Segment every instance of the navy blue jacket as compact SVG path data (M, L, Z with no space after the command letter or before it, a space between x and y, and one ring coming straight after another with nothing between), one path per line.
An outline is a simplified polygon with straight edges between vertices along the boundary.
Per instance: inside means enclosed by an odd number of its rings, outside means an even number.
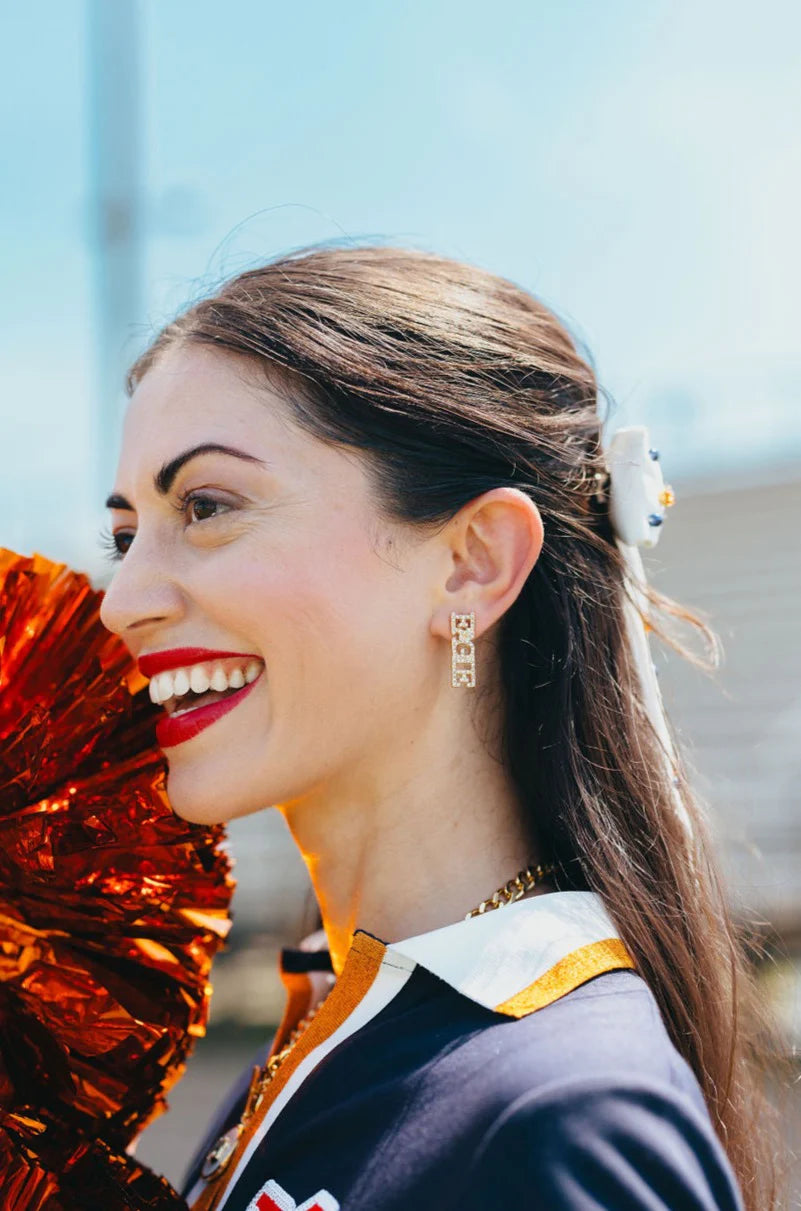
M333 992L307 1033L317 1030L283 1078L266 1125L219 1179L223 1211L488 1211L505 1206L550 1211L742 1211L743 1203L730 1164L713 1127L696 1078L669 1039L654 997L624 949L599 901L590 893L553 893L498 910L494 922L476 930L477 919L388 947L361 933L353 943L362 950L361 970L344 970L335 984L359 983L368 990L352 1006L332 1004L333 1021L319 1025ZM191 1204L205 1189L198 1177L203 1154L219 1133L239 1119L248 1083L244 1076L217 1116L184 1185ZM295 1021L303 1007L296 995L303 982L296 952L286 963Z

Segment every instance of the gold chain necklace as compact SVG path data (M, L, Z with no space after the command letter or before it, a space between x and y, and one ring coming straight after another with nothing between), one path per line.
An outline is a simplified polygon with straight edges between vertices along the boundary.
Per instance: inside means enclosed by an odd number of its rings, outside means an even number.
M548 864L544 866L537 864L523 869L513 878L493 893L489 899L483 901L475 908L466 914L464 919L467 920L520 899L546 877L556 869L556 864Z
M309 1026L324 1002L325 996L298 1022L283 1048L267 1060L261 1068L254 1068L253 1078L240 1121L218 1138L206 1156L200 1174L206 1181L216 1179L225 1169L234 1153L243 1130L260 1105L267 1087ZM538 864L524 869L464 916L466 920L519 900L556 868L554 864L543 865Z

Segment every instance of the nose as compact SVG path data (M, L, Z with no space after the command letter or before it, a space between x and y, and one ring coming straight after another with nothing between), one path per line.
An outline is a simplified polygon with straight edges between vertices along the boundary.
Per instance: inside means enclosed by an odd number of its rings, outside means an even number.
M100 605L100 619L106 629L124 639L141 643L148 630L178 620L183 610L183 596L165 545L155 535L148 538L140 528L130 546L117 565Z

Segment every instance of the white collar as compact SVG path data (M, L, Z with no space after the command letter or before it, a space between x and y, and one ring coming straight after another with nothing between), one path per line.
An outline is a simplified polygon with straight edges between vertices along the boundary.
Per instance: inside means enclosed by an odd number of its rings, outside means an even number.
M523 1016L548 1003L604 971L636 966L599 894L591 891L557 891L524 899L469 919L388 945L383 962L402 966L418 964L478 1004L515 1017Z

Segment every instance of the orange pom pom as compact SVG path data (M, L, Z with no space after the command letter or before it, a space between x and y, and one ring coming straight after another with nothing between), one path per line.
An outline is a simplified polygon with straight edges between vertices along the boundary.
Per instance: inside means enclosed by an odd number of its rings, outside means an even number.
M165 793L166 761L155 743L156 708L128 650L99 621L102 593L92 589L87 577L36 554L29 558L0 547L0 1112L0 1185L6 1192L25 1170L20 1156L36 1156L64 1211L75 1205L61 1179L87 1141L100 1140L112 1160L165 1106L165 1094L181 1074L195 1039L206 1031L211 961L230 929L229 904L234 885L220 827L207 828L185 822L172 812ZM13 1117L22 1110L41 1119L41 1130L25 1133Z

